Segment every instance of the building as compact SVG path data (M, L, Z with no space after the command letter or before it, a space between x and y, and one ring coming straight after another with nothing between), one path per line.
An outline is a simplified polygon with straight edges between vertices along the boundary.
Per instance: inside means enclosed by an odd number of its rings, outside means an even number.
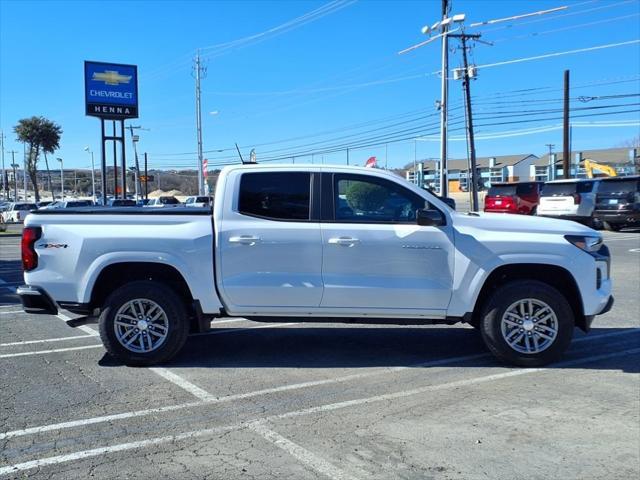
M562 153L552 153L539 157L534 154L524 154L477 158L477 166L482 187L487 188L496 182L512 182L533 180L544 181L563 178ZM640 148L623 148L616 148L588 150L572 152L571 157L571 178L587 178L587 173L584 167L584 161L588 160L613 167L619 175L631 175L640 174ZM406 179L419 185L439 190L439 160L429 159L416 163L416 172L412 166L406 172ZM449 192L468 191L469 168L467 159L449 159L448 164Z
M572 178L586 178L587 174L584 168L584 160L590 160L596 163L613 167L619 175L634 175L639 173L640 157L640 148L616 148L588 150L571 153L570 170ZM535 180L544 181L563 178L563 153L551 153L543 156L536 160L531 167L530 177Z
M477 157L476 164L482 187L487 188L493 183L500 182L514 182L529 179L532 164L539 159L536 155L528 153L526 154L509 155L490 157ZM417 164L417 176L411 167L406 173L406 179L417 184L439 190L439 178L438 173L439 161L428 159ZM468 191L469 166L467 159L450 159L447 164L448 170L449 192Z

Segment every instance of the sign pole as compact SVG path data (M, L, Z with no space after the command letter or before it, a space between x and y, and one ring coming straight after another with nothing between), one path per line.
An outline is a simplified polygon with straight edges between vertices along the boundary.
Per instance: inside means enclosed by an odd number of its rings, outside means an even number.
M118 184L118 178L117 155L117 148L115 139L117 135L116 128L116 122L112 120L112 127L113 131L112 135L113 147L113 159L114 173L113 171L114 177L114 191L113 189L114 198L117 198Z
M126 172L125 139L125 130L124 119L120 121L121 127L121 158L122 180L122 194L121 198L124 199L126 198L127 187L126 180Z
M107 189L106 166L105 135L105 121L102 117L100 120L101 124L101 169L102 173L101 177L102 201L103 206L106 206L107 202Z

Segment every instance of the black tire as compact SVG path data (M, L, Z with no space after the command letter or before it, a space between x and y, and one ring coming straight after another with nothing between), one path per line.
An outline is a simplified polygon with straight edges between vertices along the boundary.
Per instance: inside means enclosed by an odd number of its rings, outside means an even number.
M189 324L188 317L184 302L173 290L155 281L136 281L124 285L116 290L107 298L99 318L99 330L102 341L108 353L123 363L130 366L146 366L166 362L175 356L185 344L189 331ZM145 353L131 351L119 341L116 334L115 321L116 314L120 308L134 299L145 299L154 302L165 312L168 326L166 336L163 342L155 349Z
M481 316L480 327L483 340L491 352L501 361L513 365L525 367L539 367L558 360L570 345L574 328L574 317L572 309L567 300L558 290L540 281L526 280L520 280L508 283L498 288L491 296L486 303ZM543 302L555 313L557 321L557 335L547 348L537 353L522 353L511 347L504 338L502 331L502 318L509 307L519 300L531 298Z
M611 231L620 231L622 227L622 225L612 223L604 221L603 224L606 230Z

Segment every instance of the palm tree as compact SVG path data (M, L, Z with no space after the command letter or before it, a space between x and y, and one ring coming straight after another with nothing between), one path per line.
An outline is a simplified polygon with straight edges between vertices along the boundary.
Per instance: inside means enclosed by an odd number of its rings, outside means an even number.
M43 117L32 116L34 117L19 120L18 124L14 128L18 141L23 142L28 148L27 165L27 172L34 188L36 202L40 201L39 191L37 181L37 164L39 159L39 155L41 150L45 153L45 158L49 179L49 184L51 189L51 180L46 153L52 153L59 148L59 143L62 132L62 128L54 122Z

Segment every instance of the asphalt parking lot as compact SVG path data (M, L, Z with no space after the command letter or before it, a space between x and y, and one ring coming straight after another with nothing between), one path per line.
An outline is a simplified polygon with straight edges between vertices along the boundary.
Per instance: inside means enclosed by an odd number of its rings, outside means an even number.
M261 324L242 319L227 319L214 323L211 333L191 336L184 351L172 362L157 368L129 368L117 364L103 352L94 324L71 328L64 317L24 315L13 292L20 283L19 238L0 238L0 478L74 478L345 479L549 479L638 479L640 469L640 231L603 232L612 253L616 303L612 311L596 319L593 331L587 336L576 330L572 347L562 362L545 369L507 368L497 363L487 352L475 330L469 327L416 327L301 324Z

